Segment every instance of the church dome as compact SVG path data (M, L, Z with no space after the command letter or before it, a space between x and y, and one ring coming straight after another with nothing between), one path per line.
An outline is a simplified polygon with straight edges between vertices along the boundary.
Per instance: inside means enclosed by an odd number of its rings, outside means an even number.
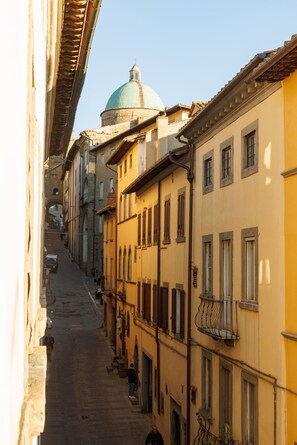
M149 86L145 84L141 81L141 71L136 64L130 69L130 80L118 88L110 97L103 113L102 114L102 121L109 110L114 110L113 115L119 110L127 110L124 114L128 116L130 110L134 110L134 114L130 112L131 118L135 118L137 114L144 117L149 117L165 109L164 105L158 94ZM142 112L137 113L137 110L142 110ZM120 116L119 112L116 116ZM109 116L111 113L108 113Z

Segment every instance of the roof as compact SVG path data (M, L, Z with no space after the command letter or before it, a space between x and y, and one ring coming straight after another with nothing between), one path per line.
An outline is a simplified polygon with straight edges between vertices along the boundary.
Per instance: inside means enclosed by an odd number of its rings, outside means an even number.
M265 59L254 71L252 77L258 81L263 81L274 82L282 80L289 76L293 72L297 69L297 35L293 35L291 40L285 42L283 46L271 52L269 58Z
M68 0L63 2L63 18L60 48L60 55L57 72L57 78L55 88L52 89L54 97L48 100L49 107L52 107L53 117L51 132L49 136L49 156L58 155L66 151L71 135L77 106L84 82L91 42L95 28L102 0L94 0L91 2L87 0Z

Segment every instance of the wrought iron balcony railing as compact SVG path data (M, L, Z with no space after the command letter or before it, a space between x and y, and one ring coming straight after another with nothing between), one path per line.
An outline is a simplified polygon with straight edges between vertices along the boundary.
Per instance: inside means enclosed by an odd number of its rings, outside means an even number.
M199 331L216 339L231 340L239 339L237 311L237 301L230 300L228 299L220 300L204 296L200 296L201 301L195 319L195 323Z
M193 445L238 445L238 441L234 441L230 436L223 435L222 437L218 437L211 433L210 430L211 425L209 421L203 418L198 411L197 415L196 413L199 426L197 434L193 442Z

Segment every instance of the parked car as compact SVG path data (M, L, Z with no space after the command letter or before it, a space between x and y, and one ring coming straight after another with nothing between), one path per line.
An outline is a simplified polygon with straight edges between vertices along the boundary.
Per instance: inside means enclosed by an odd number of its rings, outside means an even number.
M52 254L47 254L45 258L45 266L52 272L57 272L58 268L58 255Z
M46 328L48 329L52 328L52 323L53 325L52 319L48 316L47 315L46 322Z

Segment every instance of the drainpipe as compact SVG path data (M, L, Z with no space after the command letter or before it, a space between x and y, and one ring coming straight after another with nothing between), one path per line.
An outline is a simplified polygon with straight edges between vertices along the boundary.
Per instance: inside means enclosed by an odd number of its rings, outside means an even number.
M114 283L115 287L114 291L115 299L115 313L114 328L115 326L114 333L114 345L115 355L117 355L117 271L118 267L117 258L117 231L118 209L118 177L117 170L115 170L106 164L104 165L115 174L115 181L116 199L116 203L115 216L116 214L115 223L115 281Z
M157 384L158 392L157 396L158 408L158 415L162 414L161 413L161 402L160 397L161 399L160 382L160 350L159 335L158 337L159 332L160 314L160 284L161 262L161 243L160 241L161 237L160 232L161 232L160 228L161 214L161 199L160 201L161 193L161 183L162 182L158 181L158 228L157 251L157 322L156 326L155 337L157 349Z
M188 294L187 317L187 397L186 410L187 414L186 435L186 445L190 445L190 399L191 393L190 389L191 383L191 311L192 289L191 285L192 279L192 243L193 221L193 191L194 169L194 148L193 144L189 144L190 165L188 166L177 161L173 158L173 154L169 152L169 158L171 162L186 170L187 170L187 179L190 185L189 196L189 208L188 245ZM179 142L182 143L187 144L188 142L180 140L180 137L178 137Z

